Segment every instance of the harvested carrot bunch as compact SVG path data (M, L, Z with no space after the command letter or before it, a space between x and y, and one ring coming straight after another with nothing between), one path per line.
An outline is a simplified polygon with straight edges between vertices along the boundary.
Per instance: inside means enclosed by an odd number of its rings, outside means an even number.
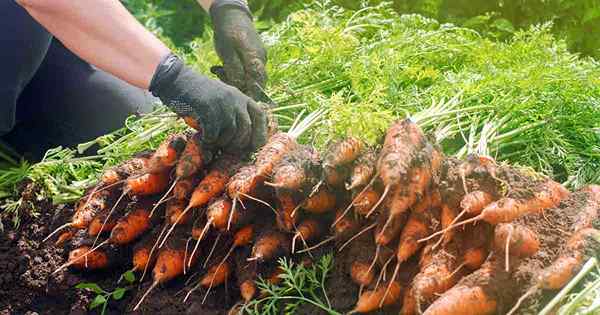
M69 247L68 262L60 267L90 272L123 264L132 270L152 278L144 294L135 301L135 309L144 307L143 301L161 285L186 280L184 301L196 300L202 303L231 288L241 304L267 295L255 282L259 277L272 284L282 282L277 260L283 256L304 262L325 250L333 250L343 262L338 266L350 285L356 286L356 304L342 310L353 313L366 313L383 309L404 314L477 314L518 313L535 306L534 299L544 290L558 290L566 285L600 246L600 233L597 225L600 208L600 186L589 186L572 193L555 181L527 170L498 163L488 157L470 155L463 159L446 157L410 118L393 123L379 146L371 147L357 138L339 139L323 152L297 142L297 138L318 119L317 115L311 115L287 132L273 134L251 163L238 157L211 151L203 147L201 133L170 136L155 152L143 153L107 171L75 206L72 219L50 235L58 234L57 245ZM127 250L132 252L132 262L123 261Z

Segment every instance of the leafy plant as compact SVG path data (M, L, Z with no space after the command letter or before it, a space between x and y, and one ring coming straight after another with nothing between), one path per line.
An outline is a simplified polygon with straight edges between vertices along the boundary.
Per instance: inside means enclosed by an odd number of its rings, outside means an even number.
M101 288L98 284L94 283L80 283L76 285L76 289L82 289L90 291L96 294L94 298L90 303L89 310L95 309L102 306L100 313L102 315L104 315L108 306L108 304L111 299L117 301L122 299L127 291L131 290L135 281L135 274L131 271L127 271L121 277L126 281L128 285L123 287L118 287L111 291L107 291Z
M242 312L250 314L294 314L299 307L304 303L310 304L330 314L334 315L341 314L332 309L327 295L325 283L327 277L333 266L333 254L327 254L320 258L318 262L311 267L306 267L301 264L296 264L290 261L286 258L279 258L279 266L283 272L279 276L281 279L281 283L277 285L273 285L260 278L257 282L258 287L261 291L266 293L266 297L253 300L242 306ZM284 305L283 310L280 308Z

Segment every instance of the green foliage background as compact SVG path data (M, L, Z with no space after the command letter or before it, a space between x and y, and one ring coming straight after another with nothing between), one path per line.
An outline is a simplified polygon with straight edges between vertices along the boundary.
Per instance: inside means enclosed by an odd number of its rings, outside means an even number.
M441 22L450 22L461 26L473 28L483 34L492 38L505 40L511 37L517 29L527 29L530 25L553 21L552 30L558 38L565 39L570 50L594 57L600 57L600 0L394 0L394 9L400 13L417 13L434 18ZM189 51L189 43L195 38L202 36L209 19L194 0L123 0L124 4L129 8L142 23L175 46ZM250 0L249 5L260 21L260 27L265 28L286 18L290 13L301 9L313 0ZM362 1L350 0L334 0L336 4L353 9L359 9ZM379 4L382 0L370 0L369 4Z

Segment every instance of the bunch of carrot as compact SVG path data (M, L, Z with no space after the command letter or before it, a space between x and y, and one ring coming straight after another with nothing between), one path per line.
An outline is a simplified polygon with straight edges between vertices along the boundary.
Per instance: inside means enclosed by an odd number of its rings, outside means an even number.
M171 136L154 152L140 155L105 173L98 184L77 203L72 221L61 227L70 229L60 235L57 242L64 244L79 228L94 240L72 250L65 266L88 271L113 266L117 249L132 248L133 254L132 269L145 275L151 269L153 281L133 309L138 308L155 287L189 273L202 275L185 297L186 302L199 287L204 289L204 301L213 288L231 282L239 288L242 303L264 295L254 281L260 277L274 283L279 282L276 258L284 256L306 258L314 249L331 241L342 255L346 249L355 258L347 271L360 289L354 312L364 313L391 306L401 307L401 314L490 314L515 309L536 290L561 288L583 264L589 248L600 242L600 232L592 228L600 207L600 188L592 185L577 193L589 201L577 218L577 223L564 244L563 254L532 278L532 286L523 298L504 296L504 290L518 282L511 277L521 262L535 256L544 246L544 238L527 224L526 218L557 207L571 195L563 186L549 179L478 156L470 156L464 160L446 157L410 119L398 121L390 127L380 148L368 146L359 139L351 137L332 144L324 154L297 142L298 136L319 119L317 114L308 117L289 132L273 134L252 163L245 163L233 156L207 150L202 145L201 134Z

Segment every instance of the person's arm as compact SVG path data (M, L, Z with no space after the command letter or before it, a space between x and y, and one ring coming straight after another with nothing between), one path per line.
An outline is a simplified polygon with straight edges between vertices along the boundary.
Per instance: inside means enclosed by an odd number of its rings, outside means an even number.
M21 5L41 24L67 47L85 61L134 85L149 90L167 106L187 121L192 127L201 130L204 143L235 151L240 151L246 148L254 149L261 146L266 140L267 121L264 110L251 99L236 89L218 81L197 73L176 56L157 38L143 27L122 5L118 0L15 0Z
M215 0L197 0L197 1L202 8L207 12L209 12L211 6L214 1Z
M33 17L68 48L83 59L103 70L112 74L131 84L147 90L153 75L161 59L171 51L157 38L143 27L123 6L118 0L16 0Z

